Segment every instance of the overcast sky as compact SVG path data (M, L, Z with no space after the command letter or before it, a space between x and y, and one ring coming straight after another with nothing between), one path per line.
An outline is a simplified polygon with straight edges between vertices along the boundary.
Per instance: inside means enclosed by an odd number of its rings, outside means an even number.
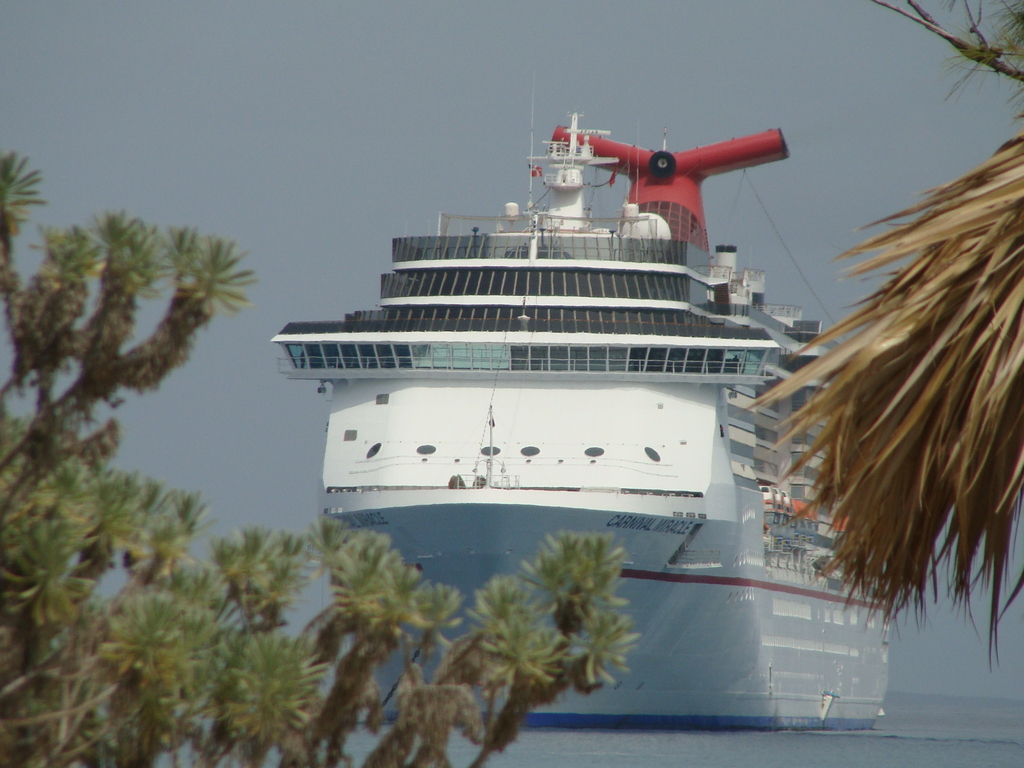
M121 408L126 437L118 462L183 488L203 491L222 532L247 523L302 529L314 518L327 409L313 382L291 382L276 372L276 350L268 341L290 319L339 319L348 311L373 308L394 235L432 233L439 212L496 215L507 200L525 203L532 97L538 145L572 111L585 112L584 126L611 130L613 139L659 149L664 127L673 152L779 126L789 141L790 160L710 179L704 186L709 239L738 245L741 264L768 270L768 301L804 305L806 317L840 317L871 285L841 279L835 256L865 236L856 229L913 203L920 192L953 178L982 161L1016 131L1009 89L983 77L949 97L958 76L943 66L949 50L918 27L863 0L718 0L714 2L340 2L8 2L0 26L0 147L24 153L46 176L38 224L79 224L105 209L126 209L152 223L193 226L238 240L261 281L251 292L255 307L234 318L220 319L203 336L189 364L155 393ZM1024 698L1024 602L1004 622L1001 666L990 672L986 641L945 606L932 610L925 628L904 627L890 654L893 690ZM626 188L622 183L595 199L595 213L613 214ZM787 254L787 248L825 306L822 310Z

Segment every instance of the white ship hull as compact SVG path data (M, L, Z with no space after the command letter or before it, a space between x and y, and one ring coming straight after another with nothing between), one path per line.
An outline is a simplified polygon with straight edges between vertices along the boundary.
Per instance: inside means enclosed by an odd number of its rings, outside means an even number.
M490 384L376 381L336 388L328 438L325 508L354 527L386 532L409 562L419 564L426 579L455 586L468 596L494 574L516 572L550 533L562 530L612 532L628 553L620 589L642 637L618 683L586 696L572 695L529 716L531 725L566 727L698 728L814 728L851 729L871 727L882 701L886 680L886 651L879 626L862 603L851 605L821 577L766 564L761 492L737 485L717 419L719 387L668 385L623 388L617 383L580 383L570 389L521 381ZM504 461L506 487L448 489L444 482L471 460L480 436L473 435L465 452L459 450L458 435L481 430L475 400L495 402L495 413L507 416L495 425L494 445L532 444L542 449L529 463L517 451ZM657 469L607 453L591 465L580 449L587 443L636 447L638 430L663 453ZM553 448L565 423L587 418L576 431L590 436L565 453L577 457L568 465ZM688 484L700 483L702 497L621 491L640 488L657 471L659 486L685 491ZM362 454L375 442L404 447L352 462L341 455L346 451ZM410 458L410 447L429 438L437 450L428 457ZM359 441L331 441L351 424L360 424ZM668 564L685 540L689 546L685 562ZM590 399L607 404L607 410L592 411ZM387 407L376 405L377 394L388 394ZM604 488L585 481L592 476L610 484ZM542 402L557 403L558 418ZM515 401L520 412L503 407ZM680 446L680 429L688 435Z

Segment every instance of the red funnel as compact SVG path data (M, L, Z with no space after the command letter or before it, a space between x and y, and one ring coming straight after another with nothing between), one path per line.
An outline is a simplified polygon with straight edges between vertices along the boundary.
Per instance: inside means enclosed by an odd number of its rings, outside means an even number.
M613 141L594 135L589 136L589 142L598 156L618 158L615 171L627 174L632 183L628 201L638 203L641 211L659 214L667 221L675 239L688 242L706 251L708 246L700 185L708 176L784 159L790 155L780 129L761 133L675 153L649 150ZM553 141L569 141L568 129L559 125L551 136Z

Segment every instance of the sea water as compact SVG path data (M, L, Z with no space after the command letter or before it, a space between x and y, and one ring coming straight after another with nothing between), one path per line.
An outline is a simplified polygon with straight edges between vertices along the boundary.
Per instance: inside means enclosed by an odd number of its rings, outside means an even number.
M1024 701L919 695L890 692L885 703L885 714L871 731L849 732L664 732L525 729L504 754L495 755L487 764L493 768L616 768L636 766L646 768L735 768L740 765L761 768L977 768L1024 768ZM468 765L476 754L470 745L453 738L450 749L453 768ZM357 735L350 743L354 756L362 756L372 745L371 736Z

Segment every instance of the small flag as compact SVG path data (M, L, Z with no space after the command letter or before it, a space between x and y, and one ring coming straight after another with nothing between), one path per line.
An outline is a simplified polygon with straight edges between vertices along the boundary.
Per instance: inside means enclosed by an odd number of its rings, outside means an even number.
M489 420L489 424L492 429L496 426L495 423L493 416L491 416Z
M543 174L541 166L531 166L531 177L541 177Z

